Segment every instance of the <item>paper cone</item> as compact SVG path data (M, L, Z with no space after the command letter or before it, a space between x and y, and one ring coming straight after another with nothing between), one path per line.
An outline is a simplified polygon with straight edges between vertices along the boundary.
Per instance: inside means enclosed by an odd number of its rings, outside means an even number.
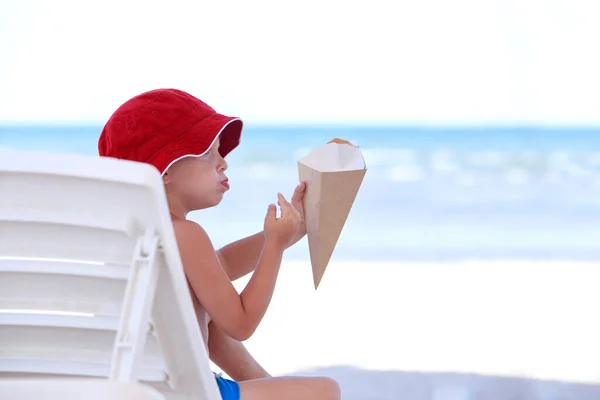
M359 147L347 141L340 139L335 139L316 149L308 155L298 161L299 181L306 181L306 189L304 199L305 220L315 289L317 289L325 272L367 170Z

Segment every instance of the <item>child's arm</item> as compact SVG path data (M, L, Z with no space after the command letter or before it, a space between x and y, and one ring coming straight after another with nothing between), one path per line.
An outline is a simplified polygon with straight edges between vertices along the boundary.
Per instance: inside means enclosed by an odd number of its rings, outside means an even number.
M255 271L242 293L238 293L220 263L213 246L205 231L198 224L186 220L173 222L180 254L187 278L197 298L211 318L224 333L237 340L242 341L247 339L253 334L264 315L271 300L283 253L287 244L295 233L300 222L300 215L283 196L279 194L279 202L281 209L281 218L276 218L276 207L270 204L265 221L265 240Z
M208 344L210 359L234 380L239 381L272 377L251 355L247 350L243 343L228 336L211 321L209 324L209 337Z
M254 270L264 245L264 233L262 231L231 243L217 250L217 255L221 264L229 277L230 280L234 281L246 275Z
M223 267L232 281L242 277L253 271L256 266L264 244L264 233L260 232L255 234L231 243L218 250L217 253L220 262ZM301 215L301 225L296 234L285 248L289 248L303 238L306 233L306 228L304 224L303 195L304 196L306 185L303 181L295 190L291 202L295 209L299 211Z

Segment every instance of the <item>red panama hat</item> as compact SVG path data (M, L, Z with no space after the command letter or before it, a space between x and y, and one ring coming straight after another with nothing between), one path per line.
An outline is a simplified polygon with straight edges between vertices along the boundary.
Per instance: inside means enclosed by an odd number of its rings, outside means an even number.
M143 93L134 97L123 104L113 113L102 130L98 143L98 155L147 163L154 166L163 174L174 162L189 156L201 156L209 150L216 139L220 137L219 153L224 157L239 145L243 124L240 118L226 116L218 113L211 107L197 98L183 91L175 89L158 89Z

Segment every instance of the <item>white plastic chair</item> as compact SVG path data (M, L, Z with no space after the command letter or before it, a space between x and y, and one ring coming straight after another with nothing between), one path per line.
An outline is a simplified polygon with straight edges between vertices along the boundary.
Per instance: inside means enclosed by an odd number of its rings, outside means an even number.
M112 394L104 398L121 398L114 393L123 393L124 398L221 400L197 321L175 239L161 179L157 170L145 164L99 157L38 152L0 151L0 398L15 399L17 392L27 399L42 391L45 399L95 398L105 391ZM96 381L85 396L76 397L90 380Z

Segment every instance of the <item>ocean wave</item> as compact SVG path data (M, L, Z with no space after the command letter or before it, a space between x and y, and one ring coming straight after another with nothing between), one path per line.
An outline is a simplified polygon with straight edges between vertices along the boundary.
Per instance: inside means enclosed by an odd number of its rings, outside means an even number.
M534 183L552 184L573 181L584 182L595 185L600 185L600 151L572 151L560 148L546 151L524 150L520 151L480 150L465 151L439 148L435 149L395 148L366 148L362 150L369 173L369 179L382 179L392 182L422 182L434 180L442 180L468 186L480 183L501 182L511 185L520 185ZM297 174L295 162L290 162L290 158L296 160L309 153L311 149L303 147L292 150L292 158L288 152L279 153L272 151L249 152L238 159L245 175L257 179L271 179Z
M454 139L431 141L419 141L417 136L410 141L406 137L392 135L385 141L380 140L375 144L360 146L368 169L367 180L395 184L442 183L468 187L493 183L511 186L519 186L531 184L547 184L551 185L578 184L600 187L600 143L593 140L585 146L567 142L559 143L539 142L534 146L517 148L515 143L497 148L490 142L482 146L480 142L474 143ZM296 161L311 152L314 146L305 145L299 146L298 141L290 142L268 138L246 143L234 152L228 159L231 171L252 180L295 179L297 175ZM16 148L33 148L28 144L18 142L5 134L0 142L0 151ZM81 142L72 142L69 136L63 141L68 150L87 154L88 149L81 146ZM47 142L36 143L36 148L51 149L61 141L48 141L55 136L48 135ZM91 146L90 154L95 154L95 147ZM386 141L392 145L385 146Z

